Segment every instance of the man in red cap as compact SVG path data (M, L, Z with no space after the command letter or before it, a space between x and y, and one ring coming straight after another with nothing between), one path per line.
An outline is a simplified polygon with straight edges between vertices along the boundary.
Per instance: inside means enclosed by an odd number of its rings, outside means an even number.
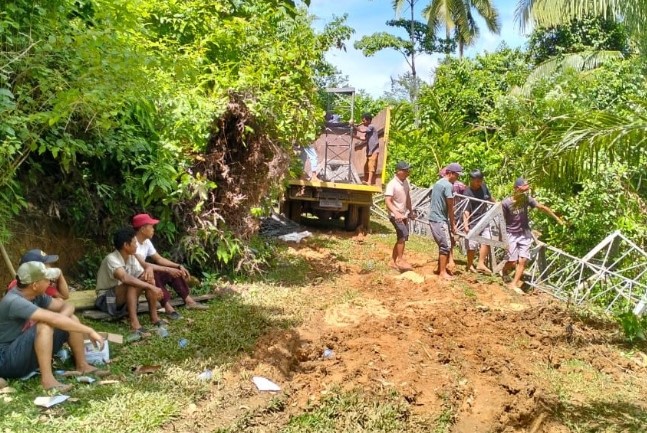
M154 227L159 221L148 214L142 213L134 216L131 221L132 227L136 230L137 246L137 254L144 260L151 259L153 263L146 272L152 272L155 281L155 285L161 289L163 293L163 297L161 303L165 310L167 316L172 320L176 320L181 318L180 314L175 310L169 301L171 297L166 285L171 286L184 301L187 309L206 310L208 307L197 302L190 296L190 291L187 282L190 277L188 270L183 266L161 256L157 251L151 241L155 231Z

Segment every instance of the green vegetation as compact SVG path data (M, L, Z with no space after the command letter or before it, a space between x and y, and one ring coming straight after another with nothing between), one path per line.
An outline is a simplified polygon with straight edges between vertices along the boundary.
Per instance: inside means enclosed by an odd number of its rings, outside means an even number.
M339 389L331 389L320 402L305 413L292 418L289 422L287 427L281 430L282 433L320 433L345 432L349 433L372 432L402 432L429 431L423 428L424 424L411 421L408 406L401 397L394 392L368 396L364 395L361 391L345 392Z

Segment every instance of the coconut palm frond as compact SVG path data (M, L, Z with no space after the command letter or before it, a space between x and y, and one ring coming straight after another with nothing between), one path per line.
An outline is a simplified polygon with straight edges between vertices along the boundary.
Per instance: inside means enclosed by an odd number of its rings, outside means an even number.
M497 9L493 7L492 1L486 0L471 0L471 4L478 13L483 18L488 29L491 33L499 34L501 30L501 25L499 13Z
M547 125L538 145L538 154L536 160L542 163L535 168L536 173L548 173L562 180L577 180L598 167L598 161L601 157L608 161L620 160L632 168L643 165L647 159L647 102L640 100L621 112L598 111L566 115L554 118Z
M622 53L618 51L584 51L579 53L573 53L565 55L561 57L554 57L540 64L530 73L521 89L521 94L526 97L530 96L532 89L536 83L557 73L567 69L573 69L577 71L589 71L624 57Z

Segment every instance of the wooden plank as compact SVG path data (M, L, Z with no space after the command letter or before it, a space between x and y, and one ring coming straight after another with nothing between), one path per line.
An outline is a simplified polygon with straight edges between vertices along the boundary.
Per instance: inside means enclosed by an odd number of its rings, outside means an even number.
M94 299L91 306L83 311L82 317L97 320L104 320L106 321L119 320L102 311L94 309ZM207 295L194 296L193 299L198 302L203 302L218 298L221 295L217 294L205 294ZM140 301L138 307L138 314L148 313L149 310L147 301ZM184 301L179 298L174 298L169 301L173 307L184 306ZM94 291L86 291L90 292L94 295Z

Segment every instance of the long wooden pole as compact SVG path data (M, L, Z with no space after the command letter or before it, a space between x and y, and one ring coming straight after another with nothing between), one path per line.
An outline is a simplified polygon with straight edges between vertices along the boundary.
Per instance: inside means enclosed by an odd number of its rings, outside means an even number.
M4 244L0 243L0 253L1 253L7 267L10 272L12 277L16 276L16 272L12 264L10 259L4 246Z

